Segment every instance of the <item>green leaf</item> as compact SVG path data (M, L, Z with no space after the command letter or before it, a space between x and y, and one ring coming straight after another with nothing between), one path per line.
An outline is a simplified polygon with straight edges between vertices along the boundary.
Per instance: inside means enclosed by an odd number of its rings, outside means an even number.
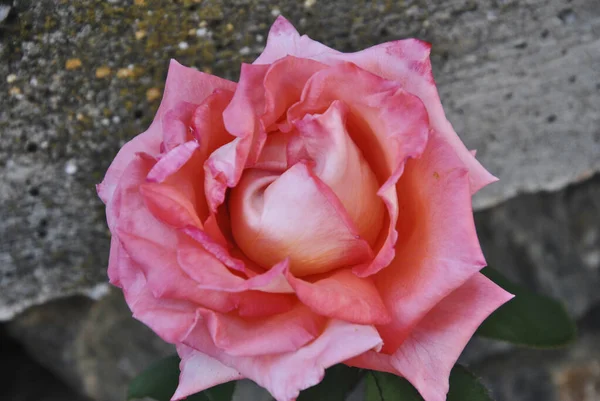
M373 371L367 375L366 382L366 401L423 401L423 399L412 385L404 378L388 373Z
M447 401L493 401L487 389L471 372L461 365L455 365L452 370L450 376L450 388L447 397Z
M127 400L146 398L151 398L157 401L169 401L174 393L178 384L179 376L179 364L180 360L177 355L172 355L156 362L131 381L128 389ZM234 392L235 382L229 382L211 388L199 393L187 397L186 401L230 401Z
M204 391L197 395L205 395L205 399L208 401L231 401L235 387L236 381L231 381L213 387ZM196 400L194 399L195 395L194 396L188 397L185 401L200 401L200 399Z
M423 399L414 387L405 379L392 374L372 371L367 376L366 401L423 401ZM455 365L450 374L450 388L447 397L447 401L492 401L488 391L474 375L465 368L459 365Z
M154 363L131 381L128 390L127 399L140 399L146 397L152 398L158 401L169 401L175 390L178 384L179 376L179 363L180 359L176 354L165 358Z
M363 372L359 369L346 366L342 364L338 364L326 370L324 379L320 383L301 392L297 401L318 401L322 400L331 401L343 401L352 390L356 386Z
M509 292L515 295L513 299L506 303L485 320L475 334L494 339L506 341L515 344L539 348L545 348L563 346L572 342L576 337L576 326L561 303L549 297L533 293L526 289L509 281L496 270L486 267L481 271L484 275Z

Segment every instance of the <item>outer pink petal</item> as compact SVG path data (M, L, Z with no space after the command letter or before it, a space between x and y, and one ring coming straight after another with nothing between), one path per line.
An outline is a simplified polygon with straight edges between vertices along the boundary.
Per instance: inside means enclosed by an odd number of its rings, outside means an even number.
M381 340L376 330L371 326L358 325L332 319L318 338L296 351L287 353L250 357L232 356L218 349L214 344L206 328L201 325L197 325L183 342L198 351L207 354L239 372L244 376L254 381L269 391L277 401L292 401L296 399L300 391L315 385L321 381L324 375L324 370L330 366L370 350L380 348Z
M479 325L495 310L513 297L481 274L476 274L439 303L415 326L410 335L392 356L370 352L346 362L353 366L395 373L408 379L419 391L426 401L445 401L448 390L448 378L451 370L463 349Z
M237 187L232 190L229 205L233 233L238 245L246 255L264 267L269 267L289 256L292 272L303 275L320 273L340 267L350 266L367 261L372 255L370 247L358 234L354 225L334 193L311 172L308 166L303 163L298 163L279 176L263 171L249 170Z
M200 315L210 334L215 345L229 355L236 356L255 356L295 351L319 335L324 325L324 318L317 315L304 306L300 304L285 313L259 318L244 318L218 313L204 309L199 309Z
M134 301L128 296L128 292L125 292L127 302L133 313L133 317L140 321L149 327L166 342L176 344L180 343L194 325L196 318L195 311L198 306L190 302L173 299L159 299L154 297L147 288L143 288Z
M426 110L420 99L401 89L397 83L388 81L348 63L340 63L328 69L320 71L313 75L306 85L300 101L288 110L288 120L290 124L309 113L317 113L325 111L334 100L342 100L349 108L350 112L346 125L351 137L363 154L381 184L378 194L386 205L388 210L389 224L378 241L379 251L372 262L355 268L355 273L361 276L373 274L388 265L394 257L393 247L396 239L395 225L398 217L397 198L394 185L402 173L405 162L410 158L419 157L423 151L428 138L429 124Z
M145 181L145 177L155 162L152 158L141 154L136 154L126 168L122 179L118 184L106 207L107 222L112 235L111 242L111 249L108 272L111 283L123 288L126 298L135 301L137 295L147 283L143 274L125 251L117 234L119 226L125 226L135 232L144 231L147 227L149 233L158 233L159 237L163 233L164 225L152 217L145 208L139 192L139 184ZM127 221L128 217L140 217L144 219L149 218L145 223L136 225ZM174 244L174 237L165 232L165 240ZM125 221L120 221L122 216Z
M112 234L111 239L109 258L107 274L108 274L109 280L110 283L116 286L121 287L120 278L120 268L123 250L117 236Z
M324 53L338 54L338 52L318 42L312 40L305 35L301 36L299 34L290 22L280 15L272 25L267 40L267 44L261 55L255 60L254 64L270 64L288 55L290 55L302 58L307 58Z
M399 195L399 207L402 213L397 226L399 236L395 258L391 265L377 274L374 278L386 305L393 315L392 324L378 327L385 341L386 352L393 352L409 334L413 326L434 306L480 270L486 264L479 245L473 219L468 175L453 149L441 135L432 132L425 152L420 159L410 160L397 185Z
M180 371L179 384L174 395L172 396L171 401L177 401L182 400L189 396L220 384L231 381L243 379L244 378L240 373L209 356L184 345L178 343L177 351L181 359L180 366Z
M229 312L237 306L235 299L226 293L202 288L191 278L181 270L178 264L177 253L174 249L170 249L141 237L122 232L118 232L119 238L124 249L140 270L144 272L147 287L155 298L176 299L188 301L222 312ZM216 259L213 263L220 264Z
M143 152L156 157L160 152L160 146L162 139L162 132L158 123L153 122L149 129L135 137L121 148L109 168L102 182L96 186L99 197L107 206L113 196L114 192L123 173L127 166L132 160L138 152Z
M162 130L162 117L169 110L173 109L178 103L183 102L198 104L216 89L235 90L235 83L185 67L175 61L171 60L162 101L153 122L147 131L137 136L122 147L109 168L102 183L97 188L100 197L106 205L112 197L115 189L126 167L131 161L136 153L143 152L155 156L160 153L160 145L163 139Z
M446 118L432 74L429 56L431 44L413 39L397 41L382 44L359 52L335 56L329 59L330 63L339 60L351 61L363 68L387 79L393 80L401 83L404 89L420 98L426 106L432 128L441 134L454 149L465 166L469 171L469 177L472 193L497 179L484 168L467 149L458 136L450 123Z
M126 170L107 208L107 214L112 232L120 241L114 258L118 267L110 270L116 272L116 277L127 295L133 286L138 286L139 280L128 279L128 277L136 278L139 270L144 272L144 286L148 286L154 297L164 297L191 300L200 304L213 307L219 310L231 310L235 306L226 294L200 290L178 267L177 262L176 250L181 243L181 237L187 238L157 219L146 206L144 198L140 190L140 183L153 165L153 160L137 154ZM131 294L138 293L136 288ZM132 301L136 301L134 295Z
M107 205L106 212L109 229L115 234L119 230L135 235L143 235L148 238L153 238L158 242L175 247L177 243L176 234L168 227L154 217L146 207L140 191L140 185L145 183L145 178L155 162L153 159L142 154L136 154L126 169L110 201Z
M339 269L323 278L319 279L313 283L297 278L288 273L287 278L300 300L315 312L321 315L358 324L385 324L390 322L390 315L370 278L359 278L347 269Z
M196 305L188 301L168 299L159 299L153 296L151 292L147 287L147 282L143 272L122 247L118 257L119 279L119 285L122 286L125 299L135 318L141 321L153 330L164 340L170 343L178 343L185 337L196 320Z

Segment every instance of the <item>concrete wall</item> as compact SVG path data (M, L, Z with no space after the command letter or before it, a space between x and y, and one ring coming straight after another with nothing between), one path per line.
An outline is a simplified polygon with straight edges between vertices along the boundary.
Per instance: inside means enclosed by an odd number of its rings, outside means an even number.
M280 12L293 22L300 31L342 51L357 50L380 42L414 36L433 43L432 58L436 80L449 118L467 145L478 150L478 159L502 180L481 192L475 200L478 227L488 262L531 288L561 298L580 322L583 339L571 349L549 354L527 353L507 347L474 343L465 355L466 361L478 367L495 390L498 400L594 400L600 398L600 362L591 345L600 330L597 310L600 300L600 182L596 174L600 169L600 9L597 0L459 0L431 1L309 0L303 1L216 0L77 0L0 0L0 309L0 320L11 320L5 326L39 360L79 390L102 401L118 400L127 379L157 355L171 351L130 318L117 293L103 298L107 291L105 270L109 247L103 208L93 189L121 145L148 126L158 105L169 58L233 80L237 78L241 61L250 62L262 51L270 23ZM122 349L134 334L141 345ZM29 306L43 304L17 316ZM75 296L79 293L101 302Z

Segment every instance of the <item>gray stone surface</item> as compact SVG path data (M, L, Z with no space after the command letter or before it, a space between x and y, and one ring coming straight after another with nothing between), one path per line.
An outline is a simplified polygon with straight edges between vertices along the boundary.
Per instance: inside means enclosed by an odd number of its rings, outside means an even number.
M447 57L447 61L434 64L435 75L447 113L456 130L469 146L478 150L478 156L489 170L500 178L500 182L483 190L475 198L475 208L489 207L520 193L559 189L570 183L584 180L600 170L600 63L600 10L597 0L537 0L509 1L464 1L464 11L456 15L459 10L447 10L450 23L442 19L431 37L435 52Z
M597 73L600 60L600 11L596 0L563 0L406 2L229 0L225 1L93 0L70 2L55 0L2 0L4 17L0 24L0 227L0 321L27 307L60 296L78 293L100 296L105 290L108 238L102 207L93 189L121 145L148 125L158 104L169 57L175 57L183 63L235 80L241 61L252 61L263 47L269 24L279 12L285 15L302 31L341 51L355 50L388 40L412 36L432 41L434 70L449 117L470 148L478 148L481 160L503 180L485 190L475 199L477 208L487 207L521 192L556 189L589 176L600 167L599 127L600 81Z

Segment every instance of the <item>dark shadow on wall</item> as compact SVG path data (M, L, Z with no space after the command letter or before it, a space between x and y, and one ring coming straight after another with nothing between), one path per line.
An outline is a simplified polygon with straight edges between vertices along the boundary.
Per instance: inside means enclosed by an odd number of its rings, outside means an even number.
M0 387L0 400L13 401L88 401L88 399L73 392L69 387L47 370L32 359L25 351L21 345L7 335L3 325L0 325L0 376L2 385Z

